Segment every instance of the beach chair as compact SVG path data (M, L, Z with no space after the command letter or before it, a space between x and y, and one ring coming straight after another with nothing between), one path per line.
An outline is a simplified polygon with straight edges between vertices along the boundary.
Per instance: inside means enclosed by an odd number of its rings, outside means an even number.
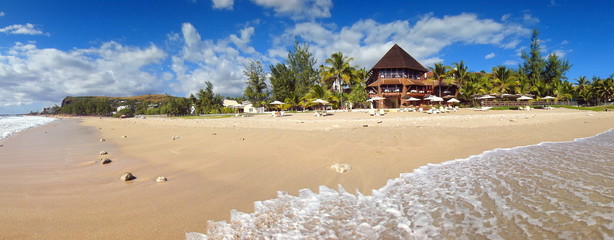
M386 114L384 109L379 109L379 114L382 116Z
M374 109L369 109L368 113L369 113L370 116L375 116L376 112L376 110Z
M283 111L280 112L280 117L281 117L285 116L285 112Z

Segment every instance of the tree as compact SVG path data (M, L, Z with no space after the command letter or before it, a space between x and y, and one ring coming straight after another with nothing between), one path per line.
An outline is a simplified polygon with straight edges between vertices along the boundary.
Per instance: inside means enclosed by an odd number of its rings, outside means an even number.
M343 103L343 93L344 85L350 85L352 76L352 68L349 63L354 59L343 55L341 52L331 54L333 55L324 61L329 65L320 67L321 71L322 82L326 87L331 86L332 90L336 90L338 94L341 101L341 106Z
M256 107L260 107L266 104L266 100L268 96L267 86L265 80L266 80L266 76L264 72L263 67L260 61L255 61L250 59L249 64L245 65L245 69L244 73L247 78L247 84L246 88L244 92L244 96Z
M313 101L317 99L321 99L329 102L332 104L337 104L338 100L336 96L331 92L323 86L316 84L314 84L307 93L302 99L305 106L312 105L313 105Z
M534 29L532 34L530 48L529 53L527 53L523 50L521 54L521 58L525 60L522 66L522 73L527 76L522 80L528 81L529 89L530 93L540 95L545 92L544 90L545 86L542 79L545 64L543 58L542 58L540 41L538 37L539 33L537 29Z
M496 91L499 93L515 93L520 91L519 87L520 83L514 74L514 72L504 66L497 66L492 69L492 73L494 89Z
M298 96L304 96L308 92L310 87L317 82L318 73L315 67L317 61L309 51L309 45L305 43L301 45L297 39L295 42L294 48L288 52L287 65L291 72L294 77L295 94Z
M361 104L366 102L369 97L367 93L366 88L365 82L358 82L358 83L353 84L351 93L347 96L348 101L352 104Z
M448 66L444 66L443 63L439 62L434 64L434 67L429 67L429 69L433 72L434 76L434 77L438 82L439 87L438 88L438 96L441 97L441 83L443 79L447 77L449 68Z
M213 113L220 113L223 105L223 99L220 95L213 92L213 84L207 80L205 89L201 89L197 92L198 100L196 105L195 103L195 109L197 114L206 113L204 114Z
M468 68L464 63L464 61L460 61L459 63L453 63L455 69L451 71L453 77L458 87L461 88L463 87L468 76Z
M287 98L292 98L295 94L296 86L296 82L294 78L294 75L290 69L286 65L282 63L277 63L279 64L269 66L271 74L269 79L271 84L272 89L271 91L273 100L283 101Z

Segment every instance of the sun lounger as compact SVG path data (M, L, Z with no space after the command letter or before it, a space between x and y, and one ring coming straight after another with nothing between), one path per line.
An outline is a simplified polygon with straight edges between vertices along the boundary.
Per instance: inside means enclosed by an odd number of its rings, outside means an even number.
M376 110L375 109L371 109L368 111L370 116L375 116L376 112Z
M473 110L478 111L487 111L491 109L493 107L482 107L480 108L476 108Z

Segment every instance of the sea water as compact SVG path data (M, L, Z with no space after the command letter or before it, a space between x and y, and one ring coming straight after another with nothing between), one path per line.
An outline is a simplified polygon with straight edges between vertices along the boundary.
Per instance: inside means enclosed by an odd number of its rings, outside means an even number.
M48 123L53 121L57 119L45 117L31 116L18 116L4 115L0 115L0 139L6 138L11 135L23 130Z
M373 191L371 195L351 194L341 188L337 191L321 186L318 193L304 189L296 197L280 192L277 198L255 203L255 210L252 214L232 211L230 222L209 222L207 234L187 233L187 239L224 239L233 238L256 239L614 239L614 129L599 135L570 142L546 143L509 149L497 149L465 159L425 166L390 181L383 187Z

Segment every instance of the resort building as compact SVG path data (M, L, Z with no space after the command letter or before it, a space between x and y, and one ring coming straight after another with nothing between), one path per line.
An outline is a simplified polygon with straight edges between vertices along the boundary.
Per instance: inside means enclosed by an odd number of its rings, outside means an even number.
M430 72L403 49L396 44L374 65L370 72L370 76L367 80L367 90L370 98L379 97L384 99L376 101L377 108L400 108L404 106L428 103L424 98L430 95L436 95L445 98L450 98L455 97L457 88L453 85L448 85L442 82L440 86L438 81L430 79L432 76ZM414 101L406 101L411 98Z

